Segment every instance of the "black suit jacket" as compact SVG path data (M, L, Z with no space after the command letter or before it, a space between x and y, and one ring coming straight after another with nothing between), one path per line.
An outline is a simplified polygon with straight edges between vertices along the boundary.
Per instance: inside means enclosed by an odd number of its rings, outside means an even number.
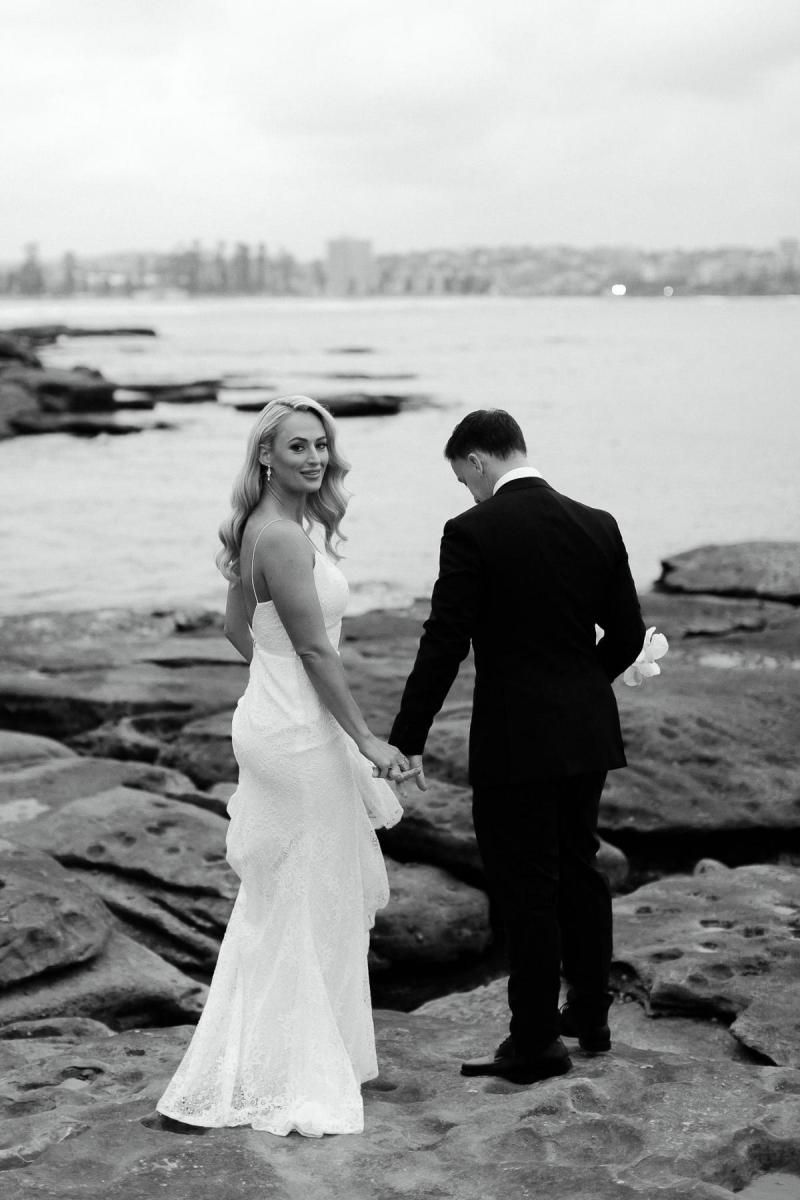
M470 780L476 786L522 783L529 780L612 769L626 764L612 681L639 655L645 631L623 541L613 516L559 494L541 478L527 477L507 482L494 496L445 523L441 544L440 569L414 666L408 679L389 740L407 754L421 754L430 728L472 643L476 670L469 752ZM595 622L604 629L604 637L596 644Z

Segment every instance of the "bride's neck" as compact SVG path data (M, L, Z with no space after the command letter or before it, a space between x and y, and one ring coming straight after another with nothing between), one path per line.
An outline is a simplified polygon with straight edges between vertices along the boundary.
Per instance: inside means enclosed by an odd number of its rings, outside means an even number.
M306 495L285 494L272 486L262 499L265 510L281 518L292 520L302 527L306 517Z

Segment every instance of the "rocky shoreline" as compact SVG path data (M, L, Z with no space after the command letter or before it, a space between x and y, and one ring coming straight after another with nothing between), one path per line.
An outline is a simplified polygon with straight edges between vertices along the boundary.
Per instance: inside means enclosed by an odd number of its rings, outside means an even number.
M800 545L748 542L737 547L704 547L666 561L658 590L642 597L644 617L671 639L662 677L637 690L617 685L630 766L611 775L601 814L602 861L615 893L614 1053L598 1060L577 1052L572 1073L533 1088L464 1080L456 1073L460 1056L485 1050L503 1035L503 968L472 832L464 766L472 670L467 663L434 727L429 746L430 793L407 792L405 820L382 834L393 898L375 926L370 959L382 1077L366 1087L366 1137L282 1142L248 1130L206 1131L168 1126L152 1109L198 1015L237 885L224 859L225 807L237 773L229 742L231 711L246 682L246 669L221 634L219 615L200 611L44 613L0 619L0 1055L4 1075L0 1195L135 1199L155 1194L168 1177L172 1196L323 1195L333 1197L442 1196L468 1200L497 1195L727 1197L774 1171L800 1175L800 778L797 751L800 716ZM427 608L425 604L347 619L342 649L354 692L376 730L388 730Z
M21 327L0 332L0 438L61 432L76 436L123 435L147 430L175 428L175 422L158 415L147 415L159 405L221 403L243 412L258 412L279 390L273 380L229 378L176 380L164 379L112 381L92 367L78 366L67 370L46 365L37 352L63 339L123 336L156 338L156 330L141 327L87 328L54 324ZM323 377L333 381L360 384L360 390L322 392L315 385L314 394L335 417L396 415L404 407L429 404L432 398L425 394L381 391L386 380L416 378L408 374L386 376L361 372L332 372Z

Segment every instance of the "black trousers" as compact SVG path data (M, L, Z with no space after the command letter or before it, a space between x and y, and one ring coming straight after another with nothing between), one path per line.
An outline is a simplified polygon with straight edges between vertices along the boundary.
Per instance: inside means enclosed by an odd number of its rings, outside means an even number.
M596 866L598 809L606 772L539 780L508 787L476 788L473 793L473 816L478 846L483 860L490 895L500 915L505 932L509 971L510 1030L517 1052L536 1054L559 1035L558 1003L562 970L570 989L570 998L589 1010L606 995L612 952L612 915L610 890L606 879Z

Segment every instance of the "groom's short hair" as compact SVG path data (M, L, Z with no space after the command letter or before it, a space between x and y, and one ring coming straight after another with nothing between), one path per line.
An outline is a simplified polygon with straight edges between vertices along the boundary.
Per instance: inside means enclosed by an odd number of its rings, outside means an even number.
M455 427L445 447L444 454L449 461L466 458L469 453L479 451L504 459L515 453L527 454L526 444L520 426L508 412L500 409L483 409L470 412Z

